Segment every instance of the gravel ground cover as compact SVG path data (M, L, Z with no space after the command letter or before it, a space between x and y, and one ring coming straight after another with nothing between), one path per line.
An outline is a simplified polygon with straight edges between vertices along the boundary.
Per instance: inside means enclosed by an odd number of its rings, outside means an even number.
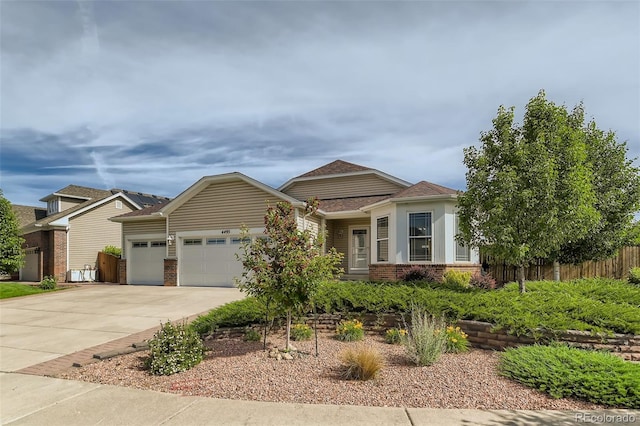
M211 350L201 364L188 371L170 376L151 376L143 368L146 352L134 353L72 369L58 376L62 378L188 395L230 399L298 403L403 407L478 409L531 409L576 410L599 409L604 407L582 401L567 399L555 399L498 375L496 368L500 353L475 349L463 354L444 354L436 364L429 367L416 367L408 362L402 346L386 344L381 336L367 336L363 342L353 343L341 342L322 334L319 340L319 356L315 358L314 341L292 342L301 355L293 360L278 360L270 358L260 342L246 342L240 339L225 339L206 342ZM339 352L359 343L375 347L385 357L385 366L377 378L368 382L346 381L339 378ZM282 336L270 336L268 347L284 347Z

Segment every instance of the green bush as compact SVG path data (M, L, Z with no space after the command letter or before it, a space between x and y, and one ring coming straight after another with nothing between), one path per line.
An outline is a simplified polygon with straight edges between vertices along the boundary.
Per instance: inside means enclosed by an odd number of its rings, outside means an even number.
M244 299L228 303L212 310L208 313L197 317L190 325L198 334L202 336L210 334L220 327L238 327L251 325L264 321L265 313L265 306L257 299L253 297L248 297Z
M249 341L253 342L260 341L262 336L261 335L257 330L250 328L248 328L245 332L244 339L245 341Z
M118 257L121 257L122 251L122 249L112 245L108 245L103 248L102 252L108 254Z
M457 326L450 325L446 327L447 342L446 343L446 353L458 353L467 352L469 349L469 343L467 339L468 335Z
M385 335L385 342L389 344L401 344L403 339L407 336L407 330L398 328L392 328L386 330Z
M294 324L291 329L291 338L296 341L310 340L313 334L313 329L305 324Z
M628 280L630 284L633 284L640 285L640 267L635 267L629 270L629 276Z
M173 324L169 321L161 325L160 329L149 342L150 353L145 363L151 374L158 375L169 375L188 370L202 361L205 349L201 339L195 331L184 323Z
M451 323L461 319L485 321L516 335L535 333L537 329L564 331L570 329L594 332L640 334L640 286L630 285L626 281L596 278L564 282L542 281L527 283L527 293L521 295L515 282L496 290L487 290L427 283L403 283L325 282L320 287L315 300L318 313L342 314L365 313L408 313L413 302L431 315L444 316ZM199 334L206 335L219 327L246 326L264 321L265 306L255 298L248 298L219 307L195 320L192 324Z
M337 325L336 330L336 338L341 341L345 341L349 342L362 340L364 337L363 323L357 320L346 320Z
M625 361L609 353L583 350L557 344L549 346L532 345L508 350L502 354L499 367L501 374L526 385L547 393L556 398L575 397L595 403L616 407L632 408L636 409L640 408L640 365Z
M443 283L452 286L456 286L464 288L469 288L471 279L472 276L470 272L464 272L453 270L451 270L446 272L443 276Z
M419 308L414 307L411 312L411 325L407 327L408 331L407 336L401 340L405 347L407 354L413 363L419 366L427 366L431 365L437 361L446 349L447 341L447 334L445 330L446 325L444 321L435 318Z
M43 290L52 290L57 288L57 280L55 276L45 276L41 282L40 282L38 287Z

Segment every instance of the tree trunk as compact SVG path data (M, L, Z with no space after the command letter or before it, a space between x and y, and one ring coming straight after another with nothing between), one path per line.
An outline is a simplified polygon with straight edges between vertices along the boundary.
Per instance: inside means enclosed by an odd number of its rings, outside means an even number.
M266 304L265 317L264 329L263 344L263 350L266 350L267 338L268 319L269 313L269 302L268 300Z
M520 265L519 268L519 275L518 279L520 294L524 294L526 290L525 285L525 269L524 265Z
M286 343L285 350L288 351L290 347L290 339L291 319L291 309L287 310L286 329Z
M553 277L554 281L560 281L560 264L558 260L554 260L553 263Z
M315 355L317 358L319 354L318 347L318 336L317 325L318 315L316 310L315 303L313 307L314 315L314 324L315 344Z

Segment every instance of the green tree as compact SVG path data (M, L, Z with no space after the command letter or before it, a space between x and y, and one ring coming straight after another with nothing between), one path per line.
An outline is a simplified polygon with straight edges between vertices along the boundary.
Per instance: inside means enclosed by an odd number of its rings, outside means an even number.
M340 272L339 265L343 256L332 247L327 253L323 253L323 234L316 235L304 225L300 230L296 219L293 206L287 202L280 202L273 206L268 206L265 218L265 237L258 238L251 242L248 238L247 230L243 229L245 240L240 257L244 270L241 279L237 281L238 286L243 292L261 299L268 305L272 304L286 312L286 345L285 349L289 350L292 313L300 313L311 305L320 283ZM317 211L318 201L312 198L306 205L303 220Z
M0 273L5 273L9 274L17 271L24 265L24 253L22 246L24 240L20 237L19 230L19 224L10 202L4 196L0 188Z
M628 160L626 143L617 142L615 133L611 131L605 132L597 128L596 122L592 121L583 126L586 142L589 163L593 174L593 183L596 195L595 206L601 217L583 237L573 239L562 246L557 256L562 263L580 263L590 260L598 260L612 257L624 244L633 244L633 223L634 213L640 210L640 169L633 166L633 160Z
M460 221L460 239L474 247L482 247L487 253L518 267L520 292L525 293L525 267L538 258L554 258L562 245L573 239L582 237L599 217L594 205L595 199L584 134L580 126L583 114L580 106L570 112L563 106L558 106L546 100L544 91L540 91L527 105L522 126L514 123L514 108L507 109L501 106L493 123L493 130L481 133L481 148L471 147L465 149L464 162L468 169L466 176L467 191L458 198Z

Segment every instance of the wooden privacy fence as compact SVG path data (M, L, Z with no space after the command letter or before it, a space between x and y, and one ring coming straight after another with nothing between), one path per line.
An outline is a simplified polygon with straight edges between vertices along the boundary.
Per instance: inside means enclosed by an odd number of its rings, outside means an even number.
M102 282L110 282L115 283L119 282L118 271L118 264L119 258L110 254L99 252L98 255L98 272L99 276L98 280Z
M626 279L630 268L640 267L640 246L628 246L620 249L617 255L609 259L598 261L589 261L578 265L566 264L560 265L560 279L564 281L581 278L591 278L596 277L622 279ZM485 270L493 276L499 284L517 281L518 275L517 267L508 265L503 261L492 257L480 251L480 260ZM530 281L541 280L553 280L553 264L540 259L525 269L525 278Z

